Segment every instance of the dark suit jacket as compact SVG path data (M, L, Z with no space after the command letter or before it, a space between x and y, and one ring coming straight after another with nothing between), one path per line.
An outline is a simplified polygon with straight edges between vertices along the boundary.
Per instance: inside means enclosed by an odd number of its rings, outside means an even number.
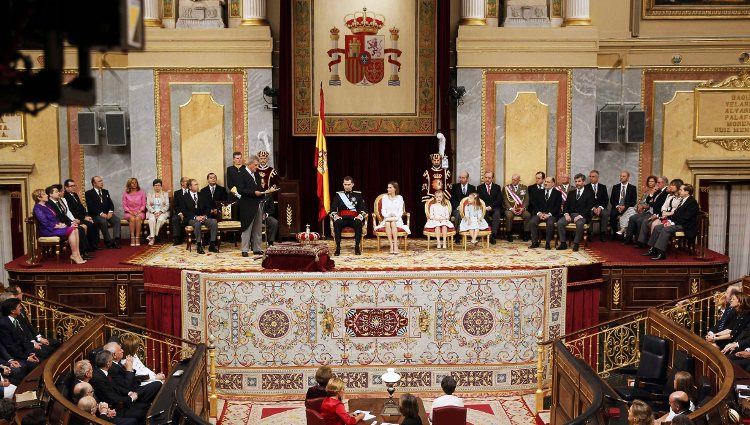
M58 220L68 226L71 226L72 222L68 216L62 212L62 210L58 205L58 203L51 200L47 203L56 213Z
M334 194L331 198L331 207L330 205L331 216L334 212L337 213L343 211L348 210L344 202L341 198L341 194L345 191L339 191ZM357 191L352 191L350 195L351 199L354 204L355 209L364 216L364 214L367 214L367 208L361 192Z
M239 183L241 171L245 169L245 166L238 168L232 165L227 168L226 172L225 185L227 191L230 192L232 187L236 187L239 191Z
M627 183L624 201L625 208L633 207L637 204L637 189L633 184ZM619 205L619 201L621 190L622 185L623 184L619 183L613 186L612 191L610 195L610 203L613 209Z
M182 206L182 200L184 196L182 192L184 191L181 187L173 192L172 203L172 208L174 215L178 214L181 210Z
M466 194L463 194L462 187L460 183L453 183L451 190L451 202L452 210L455 211L458 207L461 200L465 197L477 192L475 185L467 184Z
M659 192L649 200L649 205L652 212L656 214L660 214L663 205L666 199L668 194L666 188L662 188L660 192Z
M699 205L693 196L688 196L685 200L682 205L677 208L670 219L674 224L682 226L685 235L688 240L692 240L695 236L697 232L697 216L699 209Z
M592 208L599 207L607 208L609 200L608 195L607 189L606 185L597 182L597 190L594 197L593 204ZM590 182L583 187L589 190L593 193L593 186ZM619 191L618 193L618 201L619 199Z
M85 197L88 209L89 216L96 217L103 213L107 213L110 211L114 211L114 205L107 189L101 189L102 195L101 200L93 188L85 192Z
M534 215L537 211L534 209L535 207L534 203L537 192L540 191L544 194L544 188L540 189L536 184L527 186L528 193L528 197L529 201L528 210L530 214ZM543 199L543 194L542 197Z
M212 196L210 188L208 185L202 188L199 192L208 200L211 209L220 209L220 205L216 204L219 202L228 200L228 195L225 188L217 184L214 191L213 196Z
M93 375L90 383L94 389L96 395L99 400L106 402L112 406L116 406L121 402L123 406L127 407L132 404L132 400L128 394L130 390L117 385L111 377L107 375L98 367L94 367L93 371Z
M0 317L0 335L7 351L11 355L13 359L25 360L34 349L33 344L23 331L17 329L7 316Z
M197 206L192 197L192 193L188 192L186 196L181 196L180 208L177 212L182 213L185 221L191 220L195 217L203 215L207 215L210 213L211 207L208 199L200 192L197 193Z
M538 212L552 214L556 220L560 218L561 214L562 198L561 192L554 188L551 188L549 199L545 199L545 190L540 190L536 189L530 194L531 198L531 205L533 205L534 210L533 214L540 213Z
M490 189L490 193L487 192L487 188L484 183L477 186L477 192L481 200L484 201L486 207L489 206L494 210L498 210L502 209L503 200L502 195L503 189L498 185L493 183Z
M260 203L264 195L259 196L254 193L257 191L263 192L262 183L257 171L253 175L245 166L240 170L236 184L237 191L241 196L239 203L239 212L242 232L252 223L259 208Z
M79 197L77 193L71 194L66 191L64 195L66 201L71 212L75 218L82 221L88 215L85 208L81 202Z
M136 380L135 372L131 371L127 371L122 365L113 361L112 365L108 371L110 376L112 377L112 381L116 385L120 387L128 389L128 391L132 391L140 385L140 381Z
M576 199L577 189L574 189L569 192L562 211L569 214L576 213L582 215L589 223L591 218L594 198L592 190L587 190L584 186L580 199Z

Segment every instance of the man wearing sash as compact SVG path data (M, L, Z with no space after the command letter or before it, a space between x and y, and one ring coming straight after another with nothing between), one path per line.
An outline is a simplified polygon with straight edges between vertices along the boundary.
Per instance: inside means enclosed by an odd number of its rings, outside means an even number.
M355 232L355 255L361 255L362 224L367 213L367 209L363 198L361 192L352 190L354 185L352 176L345 176L343 182L344 191L337 191L336 195L331 200L331 210L330 217L333 223L336 245L335 256L340 255L341 232L344 227L352 227Z
M507 242L513 242L512 231L513 217L523 217L523 228L522 235L523 241L528 241L527 233L529 221L531 216L527 209L529 204L529 199L527 187L520 183L520 175L513 173L511 183L506 186L504 190L504 208L506 220Z
M278 186L278 175L275 169L268 165L268 159L270 154L267 150L262 150L258 152L259 164L257 172L260 176L263 189L267 190L273 186Z
M425 171L422 176L422 185L421 198L423 202L426 202L433 198L436 190L442 190L450 202L451 195L451 174L449 170L442 168L442 157L438 152L430 155L432 165L431 168Z

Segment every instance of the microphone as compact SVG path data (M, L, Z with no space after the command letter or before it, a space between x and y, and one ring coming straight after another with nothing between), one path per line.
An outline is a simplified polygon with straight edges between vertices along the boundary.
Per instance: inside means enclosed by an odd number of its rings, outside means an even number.
M611 401L622 403L629 406L630 404L631 403L623 399L616 397L610 395L605 393L606 394L603 394L604 397Z

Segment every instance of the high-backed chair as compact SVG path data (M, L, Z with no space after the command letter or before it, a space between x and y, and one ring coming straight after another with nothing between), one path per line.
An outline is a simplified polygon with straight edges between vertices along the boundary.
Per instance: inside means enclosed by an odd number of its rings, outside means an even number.
M36 218L32 215L26 222L33 227L29 231L33 232L37 243L39 255L42 260L52 253L54 253L58 264L60 260L60 252L65 248L66 239L56 236L39 236Z
M484 241L483 244L487 248L489 248L489 242L492 231L488 223L488 227L479 230L477 237ZM460 202L459 212L463 221L465 214L465 209L470 201L469 197L464 197ZM467 241L470 236L470 231L460 231L459 233L462 237L464 251L467 249ZM486 207L484 201L480 200L482 212L482 216L484 216Z
M429 251L430 247L430 243L431 237L437 237L437 233L434 228L429 228L425 227L423 232L427 237L427 250ZM450 240L451 250L453 250L454 246L454 237L456 234L457 229L453 228L449 228L445 236ZM424 203L425 211L425 215L428 221L430 220L430 215L429 211L431 206L434 202L434 199L431 199ZM448 219L453 223L453 216Z
M467 420L467 410L465 407L449 406L433 408L432 425L465 425Z
M380 238L388 238L385 229L375 230L375 228L385 219L381 214L382 199L387 194L381 194L375 199L374 208L372 215L373 227L373 231L377 239L377 250L380 251ZM401 238L402 236L404 245L402 249L407 250L407 241L408 233L400 229L399 230L396 237ZM407 227L410 227L410 213L405 211L404 212L402 218Z
M617 387L616 390L621 397L628 401L632 401L635 396L633 388L644 387L648 384L664 385L666 381L670 354L669 341L659 337L651 335L644 335L641 341L642 343L639 364L635 376L635 383L634 387Z
M306 407L306 420L307 425L325 425L325 421L321 414L317 411Z
M237 246L237 239L236 234L240 232L241 226L241 222L235 219L234 209L238 204L237 202L219 201L219 207L217 222L218 229L217 244L220 244L221 235L224 233L233 233L235 246Z
M356 236L355 228L350 226L342 227L341 233L341 237L344 238L354 239ZM360 245L361 248L364 249L364 245L365 237L367 233L367 226L368 218L370 214L365 214L362 221L362 229ZM334 223L334 219L329 219L330 231L330 235L335 235Z

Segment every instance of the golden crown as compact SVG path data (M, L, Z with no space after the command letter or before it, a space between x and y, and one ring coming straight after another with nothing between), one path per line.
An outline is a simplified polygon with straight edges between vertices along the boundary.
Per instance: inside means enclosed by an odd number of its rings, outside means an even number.
M383 15L379 14L368 13L366 8L363 8L362 12L358 11L345 16L344 20L345 24L353 34L365 34L370 35L377 34L381 28L385 25L385 19Z
M269 157L270 153L264 150L262 150L258 152L258 157L261 158L265 158Z
M430 158L433 160L438 160L442 159L442 156L438 153L434 153L430 155Z

